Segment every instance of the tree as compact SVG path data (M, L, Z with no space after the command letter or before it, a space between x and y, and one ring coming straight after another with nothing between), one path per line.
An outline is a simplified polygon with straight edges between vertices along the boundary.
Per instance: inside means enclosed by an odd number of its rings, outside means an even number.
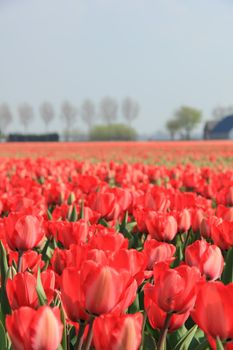
M110 97L105 97L101 100L100 107L100 115L104 122L105 122L108 124L112 124L117 118L118 105L115 99Z
M181 106L175 113L175 118L179 124L182 130L183 129L185 131L187 140L188 139L190 139L190 135L192 130L200 123L202 117L202 113L201 111L191 107L185 106Z
M95 141L127 141L134 140L137 138L137 134L135 130L131 127L125 124L112 124L108 125L97 125L91 129L90 134L90 140Z
M95 119L95 106L93 102L89 99L86 99L82 104L80 114L81 112L81 117L84 122L87 125L89 132L93 126Z
M171 119L167 121L166 126L167 129L170 134L171 139L174 139L176 134L181 128L179 121L176 119Z
M123 100L122 105L122 109L123 117L125 118L129 125L131 125L132 121L137 118L137 117L139 113L140 108L138 103L129 97L127 97Z
M69 135L76 121L77 114L77 110L75 106L74 106L68 101L64 101L62 105L61 106L61 118L64 120L66 132L66 141L70 140L69 139Z
M26 133L28 126L33 119L34 116L33 109L29 104L25 103L18 107L18 111L21 123L24 127Z
M54 118L55 114L54 109L51 103L47 102L44 102L40 107L39 109L41 117L45 125L45 126L47 130L48 126Z
M5 131L10 123L11 123L13 119L12 114L9 107L6 103L4 103L0 105L0 131L1 133L5 133Z

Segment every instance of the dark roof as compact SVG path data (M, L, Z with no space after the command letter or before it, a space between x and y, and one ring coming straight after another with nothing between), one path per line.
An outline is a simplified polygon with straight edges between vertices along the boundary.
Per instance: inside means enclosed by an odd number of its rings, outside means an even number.
M230 132L231 129L233 129L233 115L231 115L224 118L216 124L212 130L210 131L213 133L225 133Z
M208 130L208 132L213 130L213 129L218 122L216 121L210 120L212 121L207 121L205 124L204 130L207 132Z

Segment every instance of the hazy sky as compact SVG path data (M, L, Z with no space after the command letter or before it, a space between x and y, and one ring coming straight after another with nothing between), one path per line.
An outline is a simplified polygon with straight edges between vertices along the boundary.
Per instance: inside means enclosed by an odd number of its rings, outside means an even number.
M15 120L18 120L17 105L27 100L37 109L42 100L49 100L55 105L58 115L60 104L66 98L79 106L84 98L89 97L97 103L105 95L116 97L119 102L127 95L137 99L141 106L141 113L134 125L142 132L150 132L163 129L165 122L177 107L183 104L189 105L202 109L206 120L210 116L212 108L219 104L225 106L233 104L233 49L232 45L233 25L233 0L0 0L0 102L8 102L13 108ZM44 130L38 114L30 130ZM62 123L58 117L51 128L59 131L62 127ZM82 121L78 120L77 127L83 128ZM11 129L17 129L18 125L15 121Z

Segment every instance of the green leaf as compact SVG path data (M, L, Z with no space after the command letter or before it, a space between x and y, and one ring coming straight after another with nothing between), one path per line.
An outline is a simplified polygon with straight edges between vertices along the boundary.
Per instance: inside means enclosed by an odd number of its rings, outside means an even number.
M43 306L41 305L46 305L47 303L47 299L41 280L41 275L40 268L38 269L37 280L37 284L36 289L40 305Z
M219 350L224 350L224 347L220 339L218 338L220 337L217 337L216 342L216 349Z
M49 209L47 211L48 220L51 221L53 219L52 216L52 215Z
M50 239L47 239L45 243L41 253L42 254L42 258L45 262L47 259L46 260L47 250L50 244Z
M101 218L99 221L99 225L100 224L105 227L109 228L109 224L108 223L105 219Z
M80 219L84 219L84 201L82 198L81 203L79 217Z
M61 316L61 320L63 324L63 331L62 340L61 344L63 349L67 349L67 334L66 323L64 311L62 307L61 306L60 312Z
M45 179L43 176L39 176L41 177L38 177L37 182L38 180L38 183L42 185L43 183L44 185Z
M7 350L7 345L6 332L4 327L1 321L0 322L0 349L3 350Z
M173 350L188 350L190 344L193 338L194 337L198 327L197 325L194 325L189 331L184 334L184 335L176 345Z
M75 196L74 192L71 192L67 200L67 204L70 205L72 205L75 200Z
M139 311L140 309L139 301L139 297L138 293L137 293L136 297L133 303L129 306L128 311L129 314L133 314Z
M145 334L144 339L143 345L142 349L145 350L157 350L156 342L154 338L153 338L151 334Z
M228 250L227 254L225 267L222 275L222 279L221 279L224 284L227 284L233 282L233 248L232 248Z
M74 205L72 209L71 214L69 220L71 222L76 222L78 218L77 209L76 210L76 205Z
M183 325L177 330L173 332L167 334L167 342L170 348L173 349L175 346L180 340L187 332L188 331L186 327Z
M134 221L132 222L127 223L126 228L128 232L130 232L134 229L133 228L138 224Z
M5 283L7 273L8 269L7 254L5 249L1 241L0 242L0 262L1 278L1 285L4 285Z
M16 274L17 274L17 272L14 266L13 265L9 267L7 271L6 280L9 279L7 278L13 279Z
M206 340L200 344L194 348L196 349L194 350L209 350L210 349L209 344L207 340Z
M128 220L128 212L127 210L122 221L120 225L120 227L119 231L122 233L123 233L127 232L127 228L126 228Z
M5 287L7 276L8 268L7 255L4 247L1 241L0 242L0 261L1 281L1 291L0 293L1 309L4 316L11 313L11 309L9 303Z

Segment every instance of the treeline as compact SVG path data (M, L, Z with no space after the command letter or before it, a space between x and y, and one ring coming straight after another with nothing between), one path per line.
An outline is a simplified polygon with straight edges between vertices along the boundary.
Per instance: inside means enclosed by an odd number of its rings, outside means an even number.
M46 101L41 104L38 109L40 117L44 124L47 133L52 121L58 117L63 121L65 139L69 140L71 136L79 118L79 116L88 129L88 133L91 139L99 139L98 132L102 132L102 133L106 139L106 129L113 134L112 138L117 140L117 133L123 138L128 135L135 138L136 133L132 127L132 122L138 117L140 109L138 102L129 97L124 98L120 104L119 104L115 98L107 96L100 101L97 107L91 99L85 99L79 107L67 100L62 103L58 111L57 112L52 103ZM24 134L28 134L28 129L35 119L35 110L29 103L21 103L17 109L17 117L24 130ZM10 125L14 120L14 116L8 104L3 102L0 106L0 129L1 133L6 135ZM127 124L118 124L117 121L120 114ZM97 121L101 120L103 124L102 126L96 126ZM121 136L125 131L125 135Z
M193 131L198 125L202 119L202 111L198 109L188 106L182 106L175 111L172 117L166 123L166 128L170 135L171 139L177 138L177 134L181 139L190 139ZM212 111L212 115L208 123L216 123L225 117L233 114L233 105L227 106L219 106L215 107Z

